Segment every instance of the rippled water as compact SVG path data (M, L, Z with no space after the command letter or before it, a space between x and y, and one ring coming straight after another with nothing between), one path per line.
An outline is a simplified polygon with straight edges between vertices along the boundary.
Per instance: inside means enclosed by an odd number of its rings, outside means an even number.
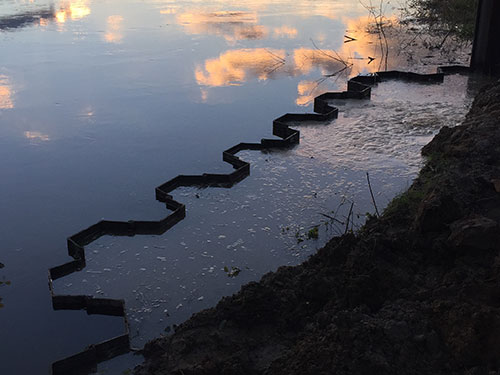
M327 1L140 1L131 0L21 1L0 2L0 208L1 267L0 272L0 374L48 373L52 362L82 350L87 345L118 335L124 330L119 318L89 316L82 311L53 311L47 284L47 269L68 261L65 238L103 218L117 220L153 220L165 217L164 207L154 200L154 187L178 174L225 173L232 169L221 161L222 150L242 141L252 142L271 136L272 120L285 113L311 111L311 99L325 91L343 90L348 76L380 69L377 34L365 33L370 25L366 10L357 0ZM301 144L292 150L266 153L244 151L238 155L251 163L251 175L231 189L177 189L173 197L187 205L187 217L162 236L104 237L87 247L87 268L55 282L56 292L125 298L134 346L141 347L144 342L239 289L240 285L278 267L303 261L331 236L346 231L346 218L352 203L354 215L348 229L361 226L366 212L374 212L365 176L368 171L379 208L410 184L422 162L418 151L443 124L454 126L464 117L477 85L466 77L449 75L441 85L420 85L389 81L374 87L371 101L334 102L340 109L339 119L327 124L301 124ZM125 356L99 366L101 372L120 374L141 359ZM414 64L407 54L392 51L391 66ZM346 62L353 65L340 76L324 77L343 69ZM432 71L433 65L415 65L417 71ZM309 231L318 226L319 239L310 238ZM354 42L344 43L346 35L356 38ZM401 43L390 39L391 49ZM387 6L387 20L393 10Z
M467 77L455 75L446 77L443 84L436 85L407 83L395 81L384 82L373 90L371 100L361 101L339 101L331 103L340 108L340 116L325 129L321 126L311 126L302 130L301 147L292 152L305 156L313 156L323 162L329 163L335 166L341 164L353 169L373 171L377 170L382 171L393 168L400 169L392 173L398 175L415 176L421 165L420 149L431 140L434 134L443 126L456 126L461 122L468 110L470 100Z

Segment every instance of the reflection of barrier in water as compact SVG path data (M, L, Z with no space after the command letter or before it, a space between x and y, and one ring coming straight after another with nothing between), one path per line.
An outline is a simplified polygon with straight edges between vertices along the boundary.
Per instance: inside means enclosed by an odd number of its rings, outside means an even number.
M0 286L6 286L11 285L11 281L5 279L5 277L4 276L2 280L0 280ZM4 304L2 302L2 297L0 297L0 308L3 308L4 306ZM0 262L0 269L4 268L5 266L4 264Z
M299 143L300 132L289 127L289 124L298 125L302 122L323 122L328 125L328 120L337 118L339 109L329 104L329 100L344 99L370 99L372 86L384 80L396 79L417 82L439 83L443 81L444 75L468 72L468 68L460 66L441 67L436 74L421 74L409 72L388 71L356 76L348 81L347 91L339 92L327 92L314 99L314 113L295 114L287 113L273 121L273 135L282 139L262 139L260 143L239 143L223 152L223 161L232 165L235 170L230 174L179 175L156 188L156 199L165 204L167 209L173 212L160 221L132 221L124 222L103 220L67 238L68 253L74 260L49 270L49 286L54 310L86 310L88 314L97 314L123 317L126 332L122 335L91 346L79 353L54 363L52 367L53 374L87 374L95 370L99 363L130 351L129 329L124 300L109 299L83 295L58 295L54 293L53 281L83 269L86 265L85 256L85 246L105 235L118 236L161 235L185 217L185 205L174 200L169 193L182 186L213 187L229 188L250 175L250 164L235 155L242 150L266 150L291 147Z

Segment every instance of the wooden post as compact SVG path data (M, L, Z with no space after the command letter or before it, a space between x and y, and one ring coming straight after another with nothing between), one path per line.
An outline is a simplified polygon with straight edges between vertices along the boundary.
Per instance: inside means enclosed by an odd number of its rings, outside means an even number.
M471 67L473 70L488 74L500 74L500 0L479 0L479 3L477 15L473 49L471 63Z

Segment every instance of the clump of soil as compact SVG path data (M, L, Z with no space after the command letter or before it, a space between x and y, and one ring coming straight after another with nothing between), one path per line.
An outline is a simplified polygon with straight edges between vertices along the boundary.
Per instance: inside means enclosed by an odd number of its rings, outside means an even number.
M350 234L334 239L302 265L281 268L264 276L261 281L244 285L239 293L221 300L216 307L200 312L179 327L173 335L153 340L144 349L145 363L135 369L135 375L154 374L302 374L500 374L500 81L481 91L463 125L452 129L445 127L423 151L429 160L410 189L392 202L380 218L372 218L357 235Z

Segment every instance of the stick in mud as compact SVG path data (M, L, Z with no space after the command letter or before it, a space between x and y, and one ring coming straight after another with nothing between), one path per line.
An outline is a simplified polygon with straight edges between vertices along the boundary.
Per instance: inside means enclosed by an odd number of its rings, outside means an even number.
M380 216L376 203L372 189L370 181L369 173L368 172L366 173L368 185L372 200L376 213L377 217L379 217Z
M344 234L347 234L348 232L349 226L349 222L352 214L354 203L355 202L352 202L350 208L349 212L347 217L345 230Z

